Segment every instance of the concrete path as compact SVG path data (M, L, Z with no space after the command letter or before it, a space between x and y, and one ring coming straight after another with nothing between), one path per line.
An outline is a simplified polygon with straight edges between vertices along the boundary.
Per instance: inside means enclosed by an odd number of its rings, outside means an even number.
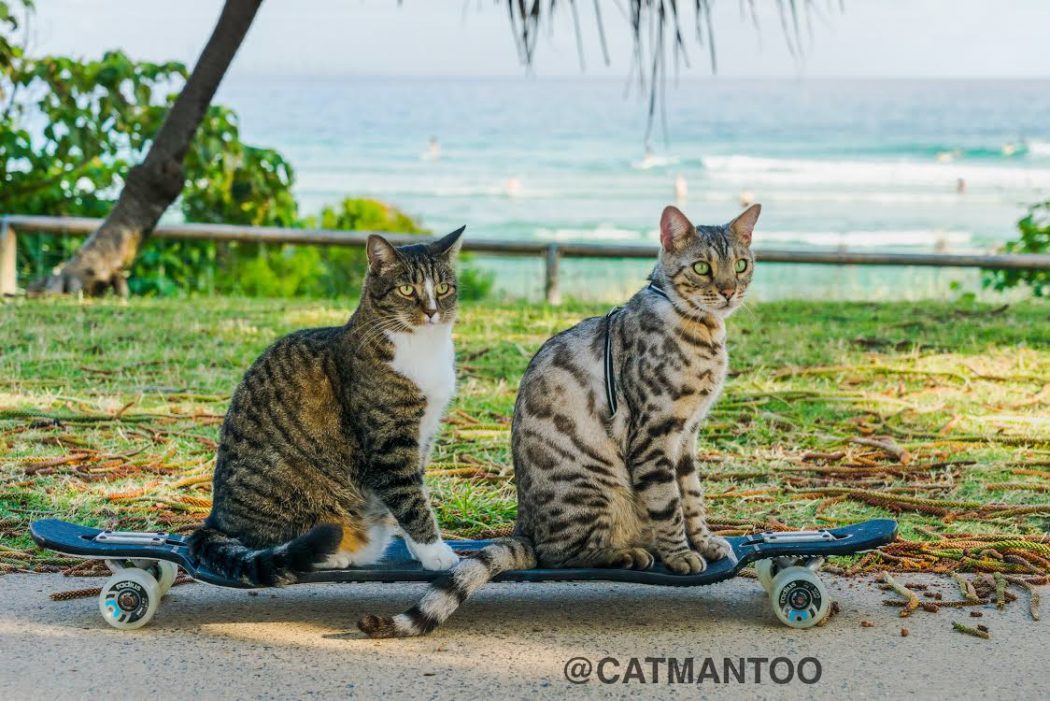
M101 584L102 578L73 579L55 575L7 575L0 578L0 699L290 699L482 699L486 700L666 697L688 698L971 699L1045 699L1050 697L1050 621L1031 622L1025 600L1000 611L985 607L982 619L971 618L967 611L919 612L905 620L879 602L888 596L869 581L826 577L842 612L823 627L799 632L776 623L755 580L741 579L697 590L604 583L491 585L430 638L372 641L359 635L353 624L362 613L401 611L421 593L422 585L304 585L252 594L195 584L174 588L150 626L130 633L113 630L101 620L95 598L53 603L50 593ZM567 662L585 657L590 663L591 680L574 685L565 679ZM952 631L951 621L988 625L993 638L985 641ZM671 662L644 658L674 658L677 671L684 676L691 657L693 684L667 682ZM956 598L955 586L946 580L902 576L903 581L936 582L946 598ZM725 673L725 657L736 667L743 662L744 683ZM578 660L567 667L574 675L586 672L588 664ZM790 670L794 677L782 685L770 680L770 672L783 681Z

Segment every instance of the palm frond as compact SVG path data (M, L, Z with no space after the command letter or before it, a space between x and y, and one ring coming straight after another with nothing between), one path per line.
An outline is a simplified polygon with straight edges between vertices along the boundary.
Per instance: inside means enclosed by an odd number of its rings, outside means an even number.
M682 28L685 23L683 12L688 8L692 12L697 44L706 48L712 73L718 72L718 59L712 15L714 0L627 0L627 7L614 0L626 19L634 42L632 76L637 69L640 87L648 92L648 116L646 139L650 138L658 104L662 104L662 94L666 80L665 62L669 49L674 59L676 70L680 62L689 68L689 59ZM545 17L553 25L553 16L561 5L568 5L575 33L581 68L585 67L584 43L576 0L503 0L506 4L520 59L527 66L531 66L535 55L539 25ZM773 0L786 46L797 62L805 56L804 34L812 38L811 14L817 9L813 0ZM603 58L607 66L610 61L601 8L603 0L593 0L594 16ZM759 32L759 11L755 0L738 0L742 17L748 18ZM837 4L840 11L845 10L845 0L828 0L829 8Z

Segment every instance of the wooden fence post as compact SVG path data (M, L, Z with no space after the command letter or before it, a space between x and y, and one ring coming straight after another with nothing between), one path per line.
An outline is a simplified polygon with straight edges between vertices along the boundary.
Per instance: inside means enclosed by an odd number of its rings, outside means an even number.
M557 244L551 244L547 247L545 261L545 295L547 303L554 305L560 304L559 278L559 273L560 253Z
M17 292L16 264L17 254L15 229L9 224L7 216L0 220L0 296L13 295Z

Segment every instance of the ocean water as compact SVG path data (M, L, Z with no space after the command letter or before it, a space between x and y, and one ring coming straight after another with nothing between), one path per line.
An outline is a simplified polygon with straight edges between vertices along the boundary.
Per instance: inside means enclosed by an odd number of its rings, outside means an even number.
M217 99L239 111L245 140L280 149L297 169L297 193L306 213L348 195L374 197L396 204L439 233L467 223L469 236L591 241L654 241L661 208L676 201L695 223L723 223L740 211L742 198L763 203L763 213L756 235L756 246L884 251L991 251L1016 234L1016 223L1030 203L1050 198L1050 81L794 81L692 80L666 86L664 117L658 118L648 154L645 146L646 106L636 87L619 80L551 79L435 79L255 76L230 78ZM767 265L757 272L753 295L763 299L794 297L865 299L947 297L953 281L966 290L980 289L976 270ZM616 300L636 287L650 266L645 261L563 261L563 291L579 297ZM539 296L542 283L540 260L484 257L477 264L497 272L497 289L509 295ZM688 194L676 196L676 180L685 184Z

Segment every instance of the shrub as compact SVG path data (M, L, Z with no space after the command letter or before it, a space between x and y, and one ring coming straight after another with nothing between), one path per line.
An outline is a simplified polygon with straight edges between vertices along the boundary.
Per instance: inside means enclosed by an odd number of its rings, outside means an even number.
M1027 254L1050 254L1050 201L1031 206L1026 216L1017 223L1021 237L1004 245L1004 251L1008 253ZM1026 284L1038 298L1050 296L1050 270L984 270L984 286L1000 291Z

